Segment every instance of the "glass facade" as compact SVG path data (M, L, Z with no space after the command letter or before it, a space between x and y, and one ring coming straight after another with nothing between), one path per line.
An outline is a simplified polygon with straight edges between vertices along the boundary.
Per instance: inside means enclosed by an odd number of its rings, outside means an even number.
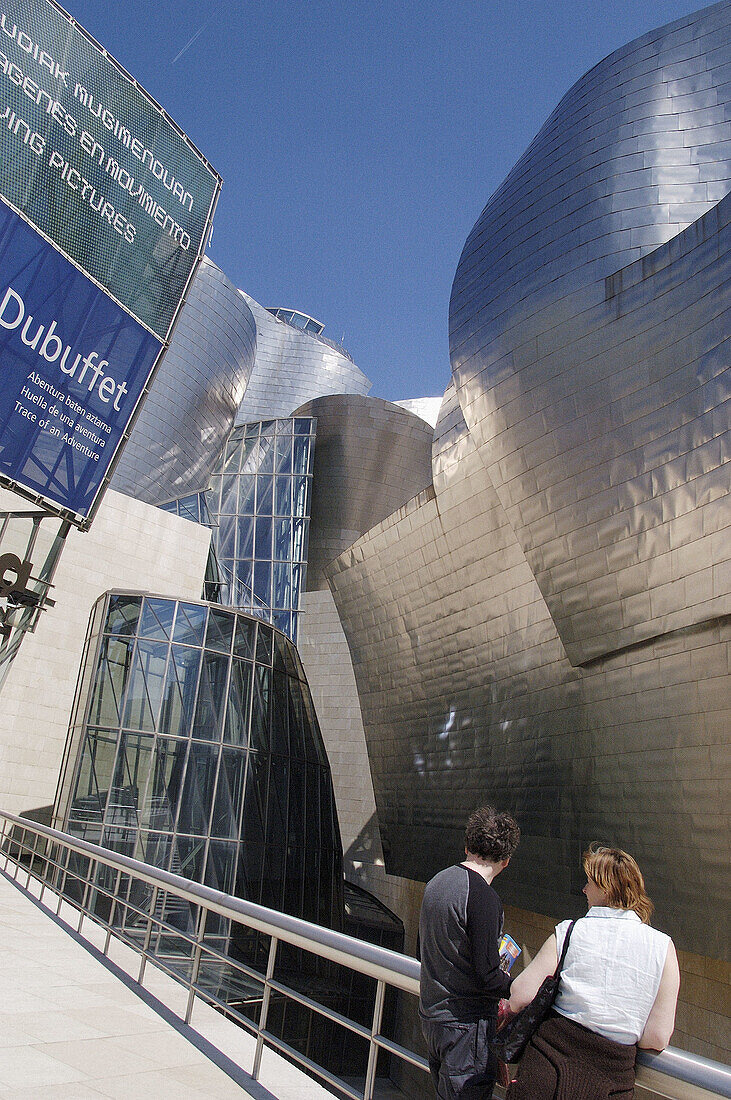
M378 901L343 880L342 849L330 770L302 665L294 643L270 624L233 608L113 591L100 598L93 609L53 820L68 833L228 893L325 926L398 948L403 946L403 927ZM148 913L165 923L151 935L150 949L172 972L190 973L193 936L199 916L197 907L174 896L122 880L100 868L96 906L108 915L111 903L100 890L116 894L114 921L123 937L138 941L146 935ZM216 953L200 973L213 1001L256 1019L261 1007L269 938L209 913L204 940ZM375 983L281 943L274 976L302 993L367 1024L373 1011ZM274 998L267 1026L288 1043L338 1073L363 1071L363 1044L334 1022L322 1020L306 1006ZM79 890L72 861L62 887L69 896ZM252 969L248 976L231 968L231 959ZM388 1000L385 1019L392 1019L394 1004Z
M97 602L93 615L56 809L56 821L68 832L229 893L334 928L343 927L342 851L330 771L302 666L293 643L269 625L231 609L131 594L109 593ZM172 900L168 921L186 931L191 917L185 907ZM228 951L230 928L206 929Z
M209 511L205 492L200 492L174 499L158 506L162 509L187 520L206 526L213 526Z
M310 417L297 417L244 425L232 431L211 478L208 503L212 524L212 537L221 578L220 601L267 619L296 642L300 599L305 583L316 419Z

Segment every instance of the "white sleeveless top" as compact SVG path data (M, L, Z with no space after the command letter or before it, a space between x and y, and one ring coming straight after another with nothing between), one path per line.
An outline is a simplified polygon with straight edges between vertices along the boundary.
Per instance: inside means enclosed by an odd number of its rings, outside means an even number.
M626 1045L634 1044L641 1036L657 994L670 940L667 935L642 923L636 912L594 905L574 926L561 974L559 991L553 1008L560 1014L615 1042ZM557 951L560 956L569 921L565 921L556 926Z

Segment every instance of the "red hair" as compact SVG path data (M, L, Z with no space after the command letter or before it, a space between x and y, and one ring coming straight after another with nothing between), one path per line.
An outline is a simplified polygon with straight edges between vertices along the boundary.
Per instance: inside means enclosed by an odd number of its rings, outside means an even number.
M654 907L645 890L643 877L638 865L632 856L620 849L592 844L583 856L583 868L588 878L606 894L606 906L636 912L644 923L649 924Z

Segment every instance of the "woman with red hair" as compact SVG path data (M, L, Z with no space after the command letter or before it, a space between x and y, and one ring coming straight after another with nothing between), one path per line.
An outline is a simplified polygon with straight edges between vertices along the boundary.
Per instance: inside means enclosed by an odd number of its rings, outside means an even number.
M518 1077L507 1093L508 1100L600 1100L611 1095L614 1100L630 1100L634 1093L634 1065L637 1046L662 1051L673 1033L679 985L679 971L675 947L668 936L648 925L654 907L645 890L643 878L636 861L623 850L592 845L582 858L587 881L583 889L589 906L586 916L575 923L561 973L559 989L551 1014L535 1033L521 1061ZM545 977L554 973L570 921L561 922L530 964L511 984L510 1012L518 1012L532 1000Z

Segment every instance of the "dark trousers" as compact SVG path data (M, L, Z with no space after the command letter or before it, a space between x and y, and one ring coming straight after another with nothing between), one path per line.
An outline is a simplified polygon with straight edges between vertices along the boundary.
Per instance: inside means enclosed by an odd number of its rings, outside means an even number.
M497 1072L497 1062L488 1045L495 1032L496 1020L492 1018L470 1023L442 1022L422 1018L421 1025L427 1046L430 1072L439 1100L491 1100Z

